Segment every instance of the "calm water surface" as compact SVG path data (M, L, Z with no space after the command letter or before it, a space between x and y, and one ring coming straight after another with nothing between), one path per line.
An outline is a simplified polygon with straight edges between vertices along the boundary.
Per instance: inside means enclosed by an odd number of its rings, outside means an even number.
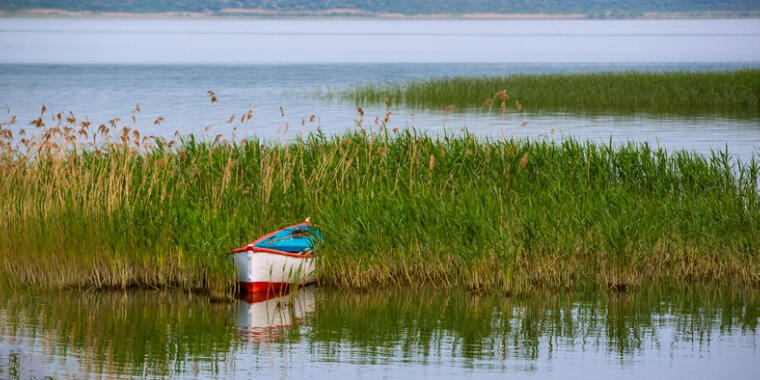
M447 62L472 63L567 62L585 63L592 62L744 62L757 63L760 59L760 20L428 20L186 20L156 19L144 20L122 19L1 19L0 24L2 61L12 63L67 63L154 64L349 63Z
M143 134L171 136L173 132L231 136L236 123L224 123L233 115L238 117L252 107L255 118L235 131L237 136L255 136L278 141L320 129L331 134L353 128L358 117L355 104L318 96L360 84L398 82L442 76L556 72L714 70L760 67L760 20L454 21L302 20L228 20L0 19L0 107L0 123L18 115L17 129L36 118L43 103L51 112L71 112L98 125L118 116L121 125L131 125L132 115ZM477 135L499 137L561 138L569 136L601 142L644 141L671 149L688 149L702 153L726 148L737 157L748 158L760 150L760 121L756 118L728 118L706 115L684 118L644 115L594 115L530 113L531 105L525 104L525 113L504 117L459 111L447 116L443 112L392 107L391 127L418 129L432 134L457 133L466 128ZM365 122L385 115L385 108L369 106ZM211 105L207 91L215 90L220 102ZM152 122L161 115L165 119L158 127ZM132 113L139 102L142 113ZM305 122L313 113L315 122Z
M759 297L736 291L702 290L679 291L649 290L620 295L572 295L536 294L527 298L509 298L430 290L380 290L363 293L307 288L281 299L216 305L201 297L161 292L99 293L20 293L0 290L0 378L133 375L194 378L210 376L328 378L422 378L502 378L510 376L545 378L754 378L760 373L757 324L760 319ZM17 114L20 128L36 117L43 103L52 112L72 112L97 124L118 116L120 124L131 125L131 115L142 132L170 136L177 130L183 133L238 135L283 141L318 129L335 134L355 127L356 104L319 96L360 84L393 82L456 75L644 70L653 71L733 69L760 66L760 20L572 21L413 21L110 20L0 19L0 123ZM413 128L435 134L459 133L464 127L481 136L547 138L570 136L604 142L644 141L671 149L688 149L704 153L725 147L742 159L760 153L760 120L705 115L686 118L640 115L537 114L528 112L500 117L467 111L453 114L393 107L390 127ZM253 108L254 119L242 125L224 123L232 115L239 116ZM365 124L384 114L385 108L367 106ZM210 104L206 90L215 90L220 102ZM159 126L152 123L159 115L166 119ZM132 112L138 102L142 112Z
M504 378L509 376L547 378L714 378L751 379L758 373L760 304L758 297L737 291L695 290L685 291L643 290L634 294L608 295L574 295L538 294L525 298L508 298L429 289L384 289L360 293L329 289L305 288L287 296L254 302L242 300L232 304L209 303L205 298L176 293L144 292L82 294L69 292L40 294L6 292L0 295L0 377L22 378L111 375L195 377L221 376L279 378L413 378L423 376L442 378Z

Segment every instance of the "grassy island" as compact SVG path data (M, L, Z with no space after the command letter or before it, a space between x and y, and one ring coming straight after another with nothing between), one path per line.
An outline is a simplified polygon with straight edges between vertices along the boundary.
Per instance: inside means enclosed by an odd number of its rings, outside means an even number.
M425 284L518 294L536 288L598 288L622 291L649 280L673 281L679 284L718 281L760 287L760 204L757 161L739 162L719 151L707 157L683 151L669 152L646 145L607 146L570 140L485 140L462 134L438 139L408 131L350 132L329 138L318 133L287 143L200 141L191 136L176 142L156 141L140 146L137 132L125 130L120 142L87 147L78 145L76 136L109 133L104 125L96 132L77 125L76 129L38 127L45 137L36 143L23 140L28 154L12 143L8 128L0 132L0 205L0 279L7 283L40 286L88 288L180 288L227 294L235 291L235 277L226 252L267 232L310 216L323 229L326 241L317 261L319 283L350 288Z
M516 75L497 77L448 77L414 81L402 84L380 84L355 87L340 94L345 100L353 101L360 105L386 102L402 104L409 107L435 109L478 110L495 113L502 112L502 103L505 110L544 111L592 114L597 113L628 114L644 113L660 115L685 116L717 116L747 118L760 118L760 69L720 72L629 72L613 73Z

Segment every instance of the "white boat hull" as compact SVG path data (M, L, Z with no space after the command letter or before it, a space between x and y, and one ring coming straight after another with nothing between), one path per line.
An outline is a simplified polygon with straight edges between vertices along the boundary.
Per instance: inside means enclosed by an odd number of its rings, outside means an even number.
M232 254L237 271L237 278L242 290L250 292L258 292L279 290L283 287L296 286L312 283L315 279L314 275L315 269L314 258L310 256L300 257L296 255L288 255L266 252L256 252L250 250Z

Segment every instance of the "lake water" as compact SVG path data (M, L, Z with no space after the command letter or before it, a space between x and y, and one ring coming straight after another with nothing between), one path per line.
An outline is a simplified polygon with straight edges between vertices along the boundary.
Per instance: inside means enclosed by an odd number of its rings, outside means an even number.
M514 377L603 379L628 378L752 379L760 370L759 297L736 290L694 289L687 291L644 289L632 294L574 295L539 293L523 298L473 295L465 292L428 289L383 289L361 292L309 287L283 297L252 303L242 299L232 304L209 303L206 298L184 294L160 292L53 293L0 292L0 378L93 377L120 375L147 377L166 376L184 378L339 378L497 378Z
M508 21L248 20L14 19L0 19L0 105L5 107L0 123L18 115L19 129L37 116L43 103L51 112L71 112L96 124L118 117L127 126L133 114L142 133L169 136L175 132L231 136L233 127L224 121L254 109L254 119L237 130L237 135L279 140L321 129L330 134L352 129L358 116L355 103L317 96L360 84L397 82L440 76L637 70L656 71L734 69L760 66L760 20L624 20ZM461 111L448 115L438 111L392 108L391 127L413 128L433 134L458 133L465 128L477 135L496 137L560 138L569 136L601 142L645 141L671 149L690 149L701 153L727 148L736 157L747 158L757 153L760 145L760 121L756 118L728 118L706 115L683 118L644 115L592 115L535 113L527 112L505 118ZM384 117L385 108L369 106L365 120ZM220 102L211 105L206 92L214 89ZM152 123L157 117L165 118L159 127ZM301 124L313 114L316 122ZM131 112L139 102L142 113ZM284 137L285 123L290 131Z
M91 293L61 292L16 292L0 289L0 378L163 376L186 378L228 377L299 378L498 378L511 377L560 378L756 378L759 372L760 302L756 294L712 288L687 290L645 289L629 294L536 294L518 298L429 289L382 289L363 292L306 288L285 297L258 302L211 303L204 297L168 292ZM368 83L385 83L444 76L558 72L718 70L760 67L760 20L558 21L195 20L0 19L0 123L17 114L19 129L37 117L43 104L52 112L72 112L97 124L116 117L129 126L133 115L142 133L171 136L174 132L230 136L234 126L223 121L253 109L254 119L238 128L237 136L257 136L277 142L318 130L336 134L354 128L357 104L319 95ZM523 112L500 117L469 112L439 112L394 107L389 127L412 128L433 134L458 133L465 127L479 136L546 138L574 137L602 142L644 141L671 149L688 149L702 153L725 148L741 159L760 153L760 120L706 115L684 118L645 115L589 115ZM383 106L367 106L365 121L384 116ZM219 101L210 104L207 90L215 90Z

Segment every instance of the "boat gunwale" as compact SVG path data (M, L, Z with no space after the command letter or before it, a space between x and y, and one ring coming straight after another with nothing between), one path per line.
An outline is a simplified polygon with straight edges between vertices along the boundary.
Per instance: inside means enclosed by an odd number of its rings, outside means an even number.
M266 253L282 255L297 258L312 258L314 254L302 254L287 252L269 248L255 247L255 244L267 239L276 234L284 230L297 227L305 226L312 227L311 223L306 222L296 224L284 227L264 235L244 246L231 250L228 254L235 254L249 251L253 253Z

